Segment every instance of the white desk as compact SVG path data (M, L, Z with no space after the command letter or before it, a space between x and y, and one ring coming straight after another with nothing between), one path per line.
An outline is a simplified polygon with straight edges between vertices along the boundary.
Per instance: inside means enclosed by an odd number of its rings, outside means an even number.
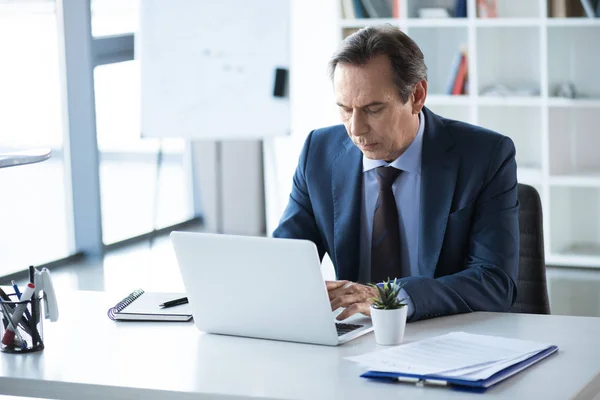
M560 346L559 353L489 390L485 395L464 393L443 388L419 388L411 385L376 383L359 377L362 370L358 365L342 358L378 349L372 333L338 348L203 334L190 323L113 322L108 319L105 312L123 296L98 292L59 293L60 320L54 324L45 320L44 332L46 349L41 352L23 355L0 354L0 394L69 399L141 398L146 399L232 399L236 398L301 399L343 399L404 398L569 399L587 387L598 388L600 368L600 318L483 313L468 314L414 323L407 326L406 342L458 330L548 342Z
M51 154L51 149L41 148L43 149L35 149L23 151L4 152L0 151L0 168L10 167L40 162L49 159Z

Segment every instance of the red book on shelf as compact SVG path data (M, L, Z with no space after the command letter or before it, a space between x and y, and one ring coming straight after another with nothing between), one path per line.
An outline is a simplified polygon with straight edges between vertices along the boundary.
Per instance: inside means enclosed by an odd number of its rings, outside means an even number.
M401 0L392 0L392 14L393 18L397 19L400 18L400 4L399 4Z
M497 18L496 0L477 0L478 14L479 18Z
M461 57L461 61L457 72L452 91L452 95L458 95L462 94L466 80L467 75L468 63L467 57L464 52Z

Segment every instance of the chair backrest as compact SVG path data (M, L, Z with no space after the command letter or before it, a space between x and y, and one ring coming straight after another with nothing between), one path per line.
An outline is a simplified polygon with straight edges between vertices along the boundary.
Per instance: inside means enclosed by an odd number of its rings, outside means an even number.
M543 222L541 201L538 192L534 187L523 184L518 184L518 199L520 204L519 217L520 244L519 267L517 286L517 296L516 300L510 312L540 314L550 314L550 308L547 290L543 235Z

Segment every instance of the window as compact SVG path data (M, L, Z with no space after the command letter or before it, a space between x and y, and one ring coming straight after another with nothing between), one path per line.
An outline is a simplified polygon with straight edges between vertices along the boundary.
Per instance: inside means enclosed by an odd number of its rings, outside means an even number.
M70 223L72 208L65 194L65 166L63 152L63 118L56 8L54 0L0 0L0 53L3 61L0 65L0 152L50 146L53 152L50 160L37 164L0 169L0 276L23 270L30 264L43 264L69 256L75 251L69 240L74 231ZM103 243L110 244L191 219L193 214L187 170L184 166L184 140L140 139L139 119L140 95L138 61L131 61L97 66L94 71L98 149L100 153L100 171ZM91 0L93 32L95 36L130 33L138 29L138 0ZM86 4L65 1L64 5L72 11ZM67 79L79 79L81 74L72 73ZM84 223L77 229L87 229ZM162 161L158 170L159 154Z
M39 264L68 256L67 202L65 198L64 167L62 154L63 140L56 18L54 3L49 1L7 2L0 0L0 52L3 60L0 64L0 150L23 150L35 147L50 147L54 151L50 160L37 164L0 169L0 244L0 276L25 269L30 264Z
M100 152L100 171L103 237L104 243L108 244L191 219L193 215L184 166L184 141L176 139L162 140L141 138L139 125L140 91L139 81L140 77L138 60L96 67L95 74L96 114L98 143ZM163 154L160 171L157 170L160 144Z

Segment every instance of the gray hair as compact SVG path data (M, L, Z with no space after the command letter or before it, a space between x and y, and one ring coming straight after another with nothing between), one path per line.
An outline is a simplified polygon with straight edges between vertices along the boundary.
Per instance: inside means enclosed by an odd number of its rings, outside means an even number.
M345 64L359 66L365 65L374 58L381 55L386 55L391 61L395 84L403 104L407 102L416 84L422 80L427 80L427 68L424 61L423 53L415 42L398 28L391 25L386 24L377 26L370 26L363 28L346 38L341 44L339 48L329 61L329 73L332 80L337 64Z

